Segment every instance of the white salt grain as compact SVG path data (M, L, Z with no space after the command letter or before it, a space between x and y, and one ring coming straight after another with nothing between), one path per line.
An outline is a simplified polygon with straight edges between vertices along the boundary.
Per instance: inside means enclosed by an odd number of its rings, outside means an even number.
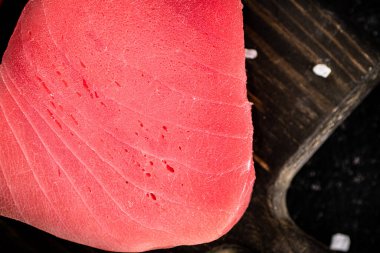
M349 236L344 234L338 233L333 235L331 240L330 249L333 250L338 251L345 252L349 251L351 242Z
M316 74L316 75L321 77L326 78L331 74L332 70L327 65L323 64L318 64L314 66L313 69L314 74Z
M248 59L253 59L257 58L258 54L257 50L253 49L245 49L245 58Z

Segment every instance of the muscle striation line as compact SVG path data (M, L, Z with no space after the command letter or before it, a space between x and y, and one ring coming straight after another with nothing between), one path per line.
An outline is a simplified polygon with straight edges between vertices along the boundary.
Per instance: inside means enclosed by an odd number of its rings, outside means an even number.
M88 169L90 167L87 167L83 161L78 157L76 155L67 145L68 144L64 142L62 138L60 138L60 139L65 146L77 159L92 176L104 191L110 198L119 209L122 213L123 213L133 222L145 228L150 230L154 230L169 234L173 234L172 233L167 231L150 227L143 225L142 223L135 219L131 217L131 214L130 214L126 211L124 209L113 197L105 188L103 184L100 181L94 174L92 170ZM28 119L31 126L33 127L34 131L36 131L35 126L31 123L30 119ZM36 111L37 114L51 127L43 118L40 114ZM34 109L32 110L37 110L34 108L32 106L30 107ZM20 107L16 100L15 100L19 107ZM13 80L11 80L12 82L13 84ZM9 90L7 86L8 92ZM53 132L55 131L51 129Z

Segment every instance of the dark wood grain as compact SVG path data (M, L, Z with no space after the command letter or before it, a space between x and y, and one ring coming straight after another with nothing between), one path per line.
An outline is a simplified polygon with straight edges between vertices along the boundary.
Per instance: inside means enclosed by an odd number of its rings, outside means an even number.
M379 53L363 41L358 40L349 28L332 13L322 9L315 1L286 0L278 1L253 0L245 2L245 30L247 47L257 48L259 55L254 61L247 61L248 87L250 99L255 103L254 115L255 127L255 162L260 165L257 170L258 178L250 208L243 219L241 225L236 228L250 226L249 233L244 239L245 245L261 252L328 252L327 248L303 233L289 217L286 206L286 192L293 177L303 165L331 133L371 90L379 80ZM319 63L324 63L332 69L332 74L326 79L316 76L312 71L313 66Z
M327 248L302 232L289 217L286 206L286 191L295 174L346 116L351 112L379 81L380 61L379 53L364 42L359 40L349 28L333 14L320 7L316 1L306 0L245 0L244 4L245 34L246 47L257 49L259 58L246 61L248 81L248 97L254 104L253 116L255 125L255 157L257 176L254 194L249 208L242 219L227 235L212 243L195 246L153 251L157 253L187 253L198 252L221 253L271 253L328 252ZM103 252L91 248L67 242L7 219L1 219L0 224L2 243L8 242L15 249L17 244L22 252L38 252L43 250L57 248L57 252ZM316 63L324 63L332 69L332 74L326 79L316 76L311 70ZM34 240L29 240L32 232Z

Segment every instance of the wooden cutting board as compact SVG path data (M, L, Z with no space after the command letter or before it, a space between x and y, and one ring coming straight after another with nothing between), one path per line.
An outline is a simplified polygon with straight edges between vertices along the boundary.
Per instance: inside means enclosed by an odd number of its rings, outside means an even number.
M247 59L246 64L248 80L248 97L254 104L253 116L255 127L254 159L256 163L257 177L254 194L249 208L241 221L224 237L214 243L164 250L158 250L153 252L200 252L233 253L253 252L268 253L328 252L327 248L302 232L289 217L286 206L286 191L294 175L342 121L360 102L380 80L380 54L366 42L359 39L335 14L323 9L316 1L306 0L244 0L245 35L246 47L258 50L257 59ZM49 249L55 252L102 252L86 247L64 241L17 222L2 218L0 222L0 247L5 246L11 247L13 251L28 252L37 252ZM331 73L326 79L313 73L313 67L317 64L323 64L331 69ZM1 8L0 20L5 18L5 10Z

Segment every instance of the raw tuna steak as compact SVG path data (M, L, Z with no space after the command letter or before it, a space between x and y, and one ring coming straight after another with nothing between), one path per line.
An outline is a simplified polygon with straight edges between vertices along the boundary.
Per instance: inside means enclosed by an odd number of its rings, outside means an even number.
M88 0L31 0L23 12L0 66L0 214L22 221L59 237L98 248L115 251L143 251L152 249L209 242L225 234L241 217L249 202L253 184L251 103L246 98L243 37L241 4L239 0L143 0L139 1L125 0L92 1Z

